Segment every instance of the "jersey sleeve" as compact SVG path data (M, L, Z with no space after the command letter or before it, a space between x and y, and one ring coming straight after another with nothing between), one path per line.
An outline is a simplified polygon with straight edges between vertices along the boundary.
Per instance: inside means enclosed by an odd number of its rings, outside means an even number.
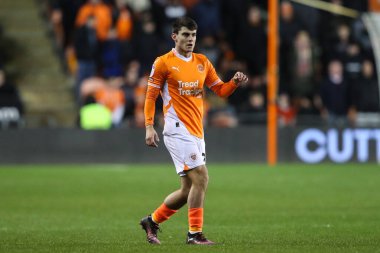
M207 87L211 89L211 88L217 84L222 82L220 78L218 76L215 69L210 61L206 58L205 61L206 76L205 83Z
M207 72L205 82L208 88L209 88L216 94L221 97L227 97L229 96L235 91L238 86L231 80L228 82L224 83L218 76L215 69L211 63L207 58L205 63Z
M148 82L148 86L150 86L161 89L167 78L167 68L165 63L164 60L159 57L160 58L157 58L153 64L149 77Z
M155 103L161 89L166 80L167 72L165 64L161 58L157 58L152 67L150 75L148 79L148 85L145 100L144 110L145 122L146 126L155 124L154 123L155 107Z

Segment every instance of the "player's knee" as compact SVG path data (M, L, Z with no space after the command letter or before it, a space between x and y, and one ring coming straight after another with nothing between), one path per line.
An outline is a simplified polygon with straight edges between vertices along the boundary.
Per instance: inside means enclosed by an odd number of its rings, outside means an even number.
M193 184L197 185L202 188L206 189L208 184L209 178L207 168L203 165L202 165L196 168L197 173L196 176L197 177L193 180Z
M207 189L209 178L207 174L205 176L201 178L200 182L200 186L205 190Z

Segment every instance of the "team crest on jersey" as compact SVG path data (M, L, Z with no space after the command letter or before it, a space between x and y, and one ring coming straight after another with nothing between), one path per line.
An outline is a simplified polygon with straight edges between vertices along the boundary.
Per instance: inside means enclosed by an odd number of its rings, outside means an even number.
M196 153L192 153L191 155L190 153L190 157L194 162L197 158L197 157Z
M202 64L198 64L197 67L199 72L203 72L204 70L204 66Z

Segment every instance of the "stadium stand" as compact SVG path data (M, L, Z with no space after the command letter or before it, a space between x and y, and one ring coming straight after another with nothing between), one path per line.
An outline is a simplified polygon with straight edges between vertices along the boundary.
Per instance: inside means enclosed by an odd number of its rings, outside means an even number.
M7 79L5 71L0 68L0 128L17 128L23 125L23 104L20 98L19 93L16 87L11 83Z
M81 92L81 88L88 78L101 78L108 82L120 77L125 81L118 89L124 93L124 109L123 120L114 126L123 127L142 127L142 102L144 95L144 82L155 57L169 50L172 46L170 39L170 24L176 17L188 15L198 21L199 26L196 50L208 56L215 66L221 78L228 80L237 68L250 74L250 81L247 87L239 90L226 100L217 99L211 92L206 91L207 105L207 126L232 127L239 125L266 124L266 84L267 10L266 1L244 0L146 0L142 1L122 0L37 0L37 5L43 12L55 46L69 77L73 80L73 93L78 109L82 106L86 98ZM280 4L280 55L279 70L280 74L278 104L280 126L306 125L331 126L334 109L327 98L341 82L345 84L345 95L340 99L343 110L338 110L344 126L366 125L368 112L376 115L380 112L378 80L374 55L364 15L354 18L313 8L297 1L283 0ZM326 0L326 2L347 7L364 14L368 10L368 1L338 0ZM331 74L329 70L332 63L341 64L342 76ZM372 94L368 100L363 98L366 94ZM328 82L334 88L326 88ZM77 115L78 111L70 113Z
M12 54L13 60L9 62L6 66L12 77L13 73L18 73L17 77L13 80L20 93L24 106L25 127L63 127L72 126L75 121L76 109L71 93L69 84L70 80L63 72L60 64L53 50L51 42L46 32L46 28L41 18L39 2L26 0L14 1L5 0L0 2L0 19L3 25L6 36L13 40L13 44L3 50L9 51L13 46Z
M18 88L13 84L12 77L11 73L7 73L7 67L10 61L12 61L14 51L16 48L12 46L13 41L5 36L3 28L0 22L0 129L18 128L23 126L23 118L24 106L19 94ZM13 79L17 74L18 73L13 73Z

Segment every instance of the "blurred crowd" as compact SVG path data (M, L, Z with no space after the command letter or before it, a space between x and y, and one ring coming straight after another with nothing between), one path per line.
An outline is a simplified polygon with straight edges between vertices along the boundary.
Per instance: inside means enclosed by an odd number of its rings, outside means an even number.
M48 23L53 33L53 40L62 57L67 73L75 78L73 93L79 108L79 125L86 129L120 127L144 127L143 111L147 79L153 62L156 57L169 51L174 45L171 39L171 24L176 18L186 15L192 17L198 23L197 44L195 51L206 55L214 65L222 80L228 81L236 70L248 73L250 80L246 87L240 88L227 99L221 99L206 89L205 126L234 127L238 125L266 124L266 86L267 22L268 16L267 1L249 0L44 0ZM364 124L375 114L380 112L378 82L375 68L373 52L368 33L360 17L350 18L283 0L279 7L280 46L279 54L278 118L280 126L309 125L322 125L343 127ZM328 2L352 8L360 12L367 12L367 1L345 0L325 0ZM157 124L162 124L161 101L157 101ZM103 115L103 121L92 115Z
M23 126L23 119L24 107L17 88L13 82L13 76L9 73L7 73L6 68L13 59L14 57L14 53L18 50L16 45L13 40L6 36L2 25L0 22L0 129L13 128L17 128Z

